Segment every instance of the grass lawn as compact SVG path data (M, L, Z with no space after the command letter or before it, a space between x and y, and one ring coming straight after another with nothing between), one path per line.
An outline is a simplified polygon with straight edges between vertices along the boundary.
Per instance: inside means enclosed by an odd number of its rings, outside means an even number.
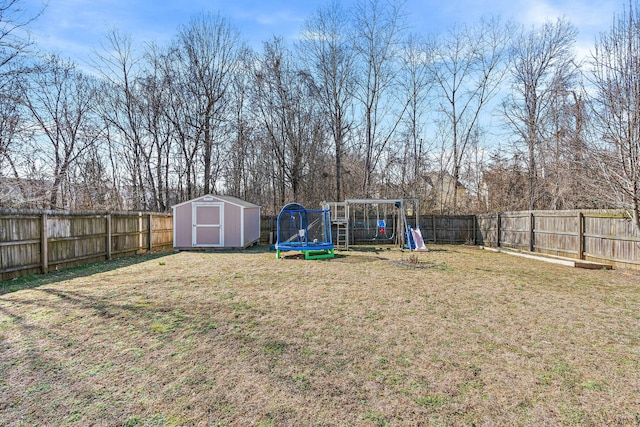
M339 253L333 260L305 261L289 255L280 260L260 246L244 252L197 253L181 252L97 270L77 269L74 274L0 283L0 425L155 426L497 426L640 426L640 273L621 270L582 270L461 246L433 246L431 252L412 254L394 249L368 247Z

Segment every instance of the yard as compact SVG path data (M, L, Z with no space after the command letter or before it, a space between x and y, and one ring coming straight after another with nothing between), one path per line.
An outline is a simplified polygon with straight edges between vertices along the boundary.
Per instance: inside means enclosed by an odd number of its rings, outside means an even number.
M621 270L582 270L461 246L437 246L427 253L412 254L384 247L368 247L338 254L333 260L305 261L291 256L277 261L274 254L260 247L240 252L166 254L93 273L80 269L72 275L54 274L42 282L2 283L0 299L0 425L156 426L362 426L554 425L640 426L640 273Z

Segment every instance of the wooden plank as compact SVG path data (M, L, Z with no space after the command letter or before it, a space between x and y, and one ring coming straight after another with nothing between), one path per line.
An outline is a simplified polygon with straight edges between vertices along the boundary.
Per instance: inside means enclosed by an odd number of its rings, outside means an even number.
M577 268L590 269L602 270L600 269L612 270L613 266L609 264L598 263L594 262L582 261L575 261L575 267Z
M41 270L43 274L47 274L49 269L48 260L48 216L45 212L41 217Z
M141 249L143 248L143 240L142 223L143 219L142 218L142 213L138 214L138 230L137 228L138 234L138 238L139 242L138 244L138 248Z
M575 266L575 261L557 259L551 258L547 258L542 256L530 254L522 252L517 252L512 250L500 248L490 248L484 247L483 249L491 251L510 255L519 256L525 258L531 259L548 262L561 265L573 267Z
M107 214L105 219L106 225L106 259L111 261L112 257L112 240L111 215Z
M39 237L38 239L34 239L15 241L10 241L0 242L0 247L13 247L21 245L30 245L35 243L39 244L41 243L41 239Z
M532 211L529 216L529 250L530 252L534 252L535 230L534 226L535 226L534 222L535 222L534 214Z
M147 251L151 251L153 247L153 229L152 214L148 214L147 224L148 228L148 234Z
M594 262L584 261L577 261L570 259L555 257L537 255L505 249L500 249L484 247L483 249L495 252L527 258L545 262L577 268L594 269L605 269L609 270L613 269L613 265Z
M584 218L582 212L578 212L578 255L579 259L583 260L584 258Z

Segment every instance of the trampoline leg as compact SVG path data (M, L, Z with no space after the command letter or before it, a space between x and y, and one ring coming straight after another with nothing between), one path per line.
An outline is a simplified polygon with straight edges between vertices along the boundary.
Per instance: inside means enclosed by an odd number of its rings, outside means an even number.
M280 259L280 251L278 248L276 251L276 258L279 259Z
M333 258L334 256L334 249L329 249L331 250L308 251L304 251L305 257L306 260L321 259Z

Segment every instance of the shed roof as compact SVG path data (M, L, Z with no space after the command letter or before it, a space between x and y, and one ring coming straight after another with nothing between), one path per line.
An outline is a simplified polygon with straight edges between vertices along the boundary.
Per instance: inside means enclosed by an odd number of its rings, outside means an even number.
M243 200L233 196L225 195L217 195L213 196L216 197L222 200L227 201L231 203L236 204L243 207L254 208L259 208L260 206L256 204Z
M230 203L241 207L250 208L260 208L260 206L244 200L240 199L236 197L225 195L215 195L209 194L192 199L173 206L173 208L189 203L197 201L207 201L211 199L216 199L221 201Z

